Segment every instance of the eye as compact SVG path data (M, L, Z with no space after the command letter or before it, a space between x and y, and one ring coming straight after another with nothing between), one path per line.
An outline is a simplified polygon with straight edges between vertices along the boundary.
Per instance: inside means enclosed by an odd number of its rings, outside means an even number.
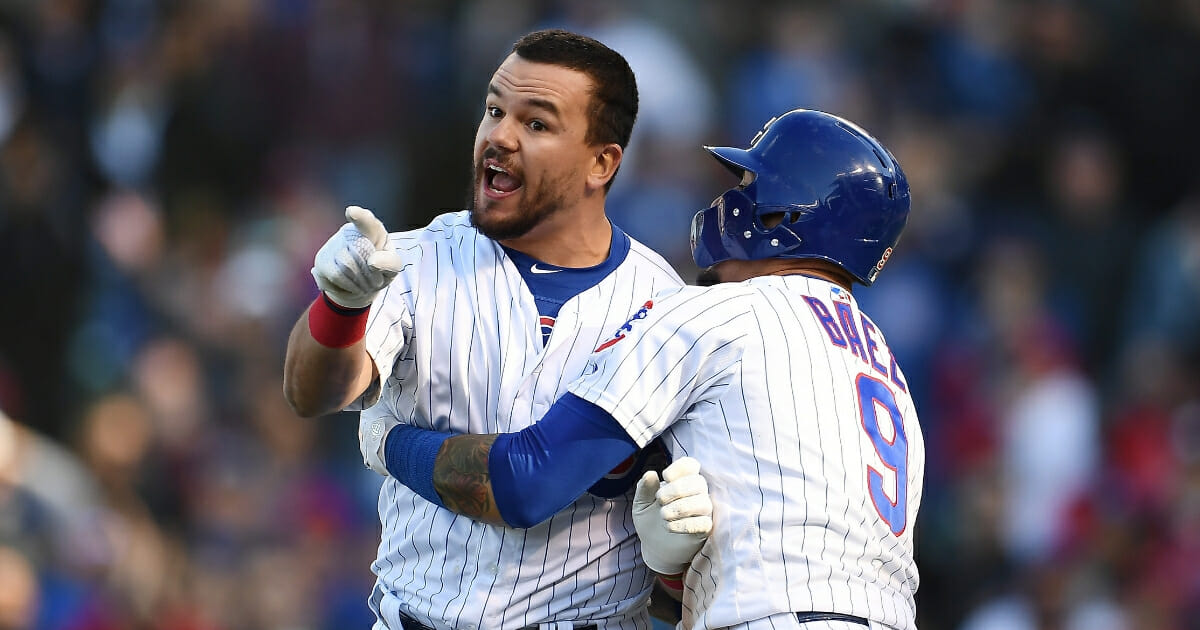
M487 117L497 118L502 117L503 113L498 107L494 106L486 106L485 113Z
M536 119L529 122L529 126L531 130L536 131L544 131L548 129L547 125L541 121Z

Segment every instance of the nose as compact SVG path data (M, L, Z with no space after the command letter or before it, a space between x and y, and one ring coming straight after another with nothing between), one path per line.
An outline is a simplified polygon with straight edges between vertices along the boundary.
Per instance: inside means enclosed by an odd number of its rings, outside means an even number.
M513 125L508 117L504 117L495 123L487 133L486 139L489 144L507 152L512 152L516 150L518 145L515 131Z

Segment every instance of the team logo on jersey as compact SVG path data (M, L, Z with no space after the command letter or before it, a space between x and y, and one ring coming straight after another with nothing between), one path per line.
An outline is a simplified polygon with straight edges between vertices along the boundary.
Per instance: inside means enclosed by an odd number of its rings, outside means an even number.
M541 333L543 338L543 344L545 345L550 337L556 321L555 317L544 316L540 316L539 320Z
M653 306L653 301L649 300L628 320L620 327L612 337L600 345L594 352L600 352L612 346L621 340L625 338L627 332L632 332L633 321L643 319L647 316L649 311Z
M837 286L831 286L831 296L834 301L848 303L850 302L850 295L848 291Z

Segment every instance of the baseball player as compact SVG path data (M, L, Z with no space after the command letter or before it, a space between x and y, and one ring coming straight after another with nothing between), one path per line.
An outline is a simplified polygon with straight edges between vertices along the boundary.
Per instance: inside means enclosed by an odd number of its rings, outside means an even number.
M360 435L366 465L386 475L383 447L390 428L401 425L463 434L514 431L533 424L582 372L594 349L639 306L660 290L683 283L665 260L609 223L605 213L605 195L618 168L637 113L637 91L633 73L620 55L591 38L551 29L520 38L491 78L475 143L471 209L439 216L423 229L391 234L367 209L350 207L347 222L316 254L313 275L322 293L293 328L285 361L285 396L300 415L315 416L346 408L361 408ZM498 527L466 519L390 478L383 482L378 504L383 536L372 568L378 578L368 603L378 618L375 629L649 629L646 607L652 576L642 562L631 514L632 489L641 472L629 464L528 530Z
M709 505L703 485L677 483L692 470L674 471L662 484L652 470L638 484L633 514L647 564L681 588L684 628L794 629L914 628L918 574L913 555L913 529L922 493L924 442L905 378L878 325L860 309L849 289L856 283L870 286L891 255L909 213L909 188L899 165L887 149L856 125L827 113L796 109L770 121L745 150L725 147L707 149L742 180L693 219L692 244L695 261L719 284L672 289L645 303L601 348L580 379L532 427L499 436L439 436L433 452L418 445L431 434L408 426L387 439L407 446L388 450L388 467L394 470L432 466L432 482L419 487L475 518L524 524L547 517L585 488L588 480L661 434L679 464L694 458L704 463ZM690 520L704 523L688 535Z

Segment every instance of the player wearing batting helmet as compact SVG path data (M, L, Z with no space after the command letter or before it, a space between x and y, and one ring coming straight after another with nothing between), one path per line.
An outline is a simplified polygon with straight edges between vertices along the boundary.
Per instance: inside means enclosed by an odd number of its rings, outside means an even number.
M693 257L717 284L668 290L637 311L537 424L513 434L449 437L438 451L396 465L433 461L434 491L441 496L487 498L461 513L511 523L536 522L568 503L613 464L661 435L676 460L661 479L649 471L638 485L632 513L647 565L681 588L684 628L789 629L914 628L918 573L913 554L913 528L922 494L925 444L905 376L878 325L857 305L851 287L872 284L890 256L907 221L910 203L906 178L893 155L867 132L843 118L811 110L793 110L769 121L747 148L708 148L741 181L694 217L692 232ZM407 428L403 439L418 444L423 431Z

